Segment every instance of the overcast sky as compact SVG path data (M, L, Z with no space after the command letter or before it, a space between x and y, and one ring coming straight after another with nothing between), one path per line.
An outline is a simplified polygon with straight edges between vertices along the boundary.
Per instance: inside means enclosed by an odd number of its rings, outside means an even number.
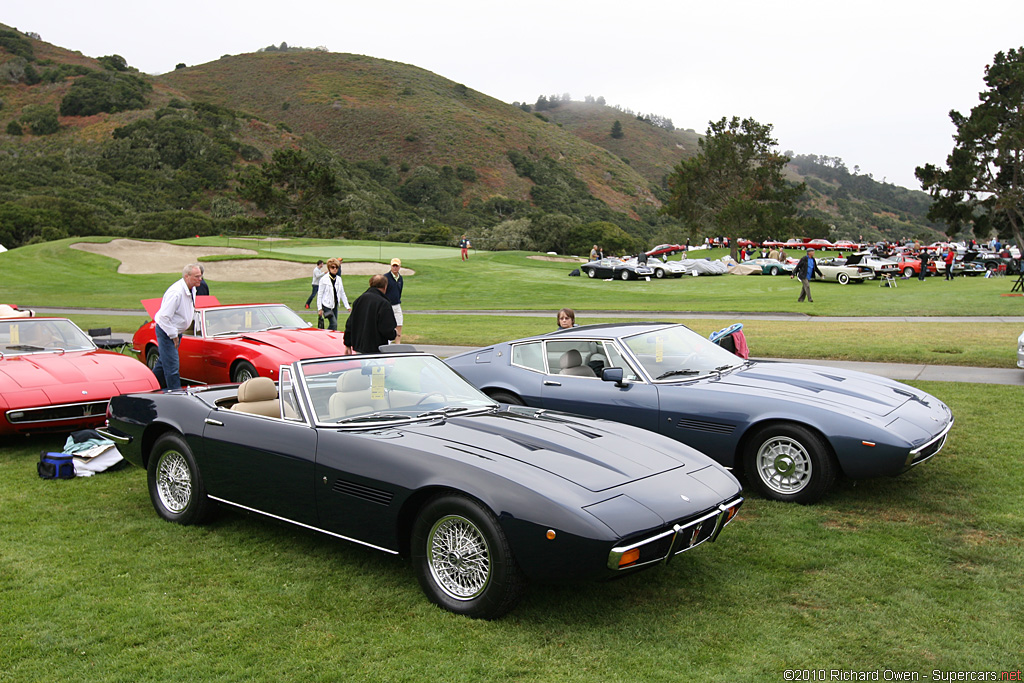
M7 3L0 22L39 35L46 41L94 57L120 53L130 65L150 74L165 73L181 62L190 66L280 43L367 55L415 65L504 101L534 102L538 95L604 96L608 104L670 118L676 127L706 131L708 121L736 115L772 125L781 151L842 157L849 169L918 190L913 168L928 162L942 164L953 146L949 109L969 113L984 88L983 71L996 52L1024 46L1024 2L1018 0L931 1L871 0L852 2L733 0L729 2L566 0L520 0L508 3L462 0L419 2L388 0L247 0L181 0L166 2L58 1Z

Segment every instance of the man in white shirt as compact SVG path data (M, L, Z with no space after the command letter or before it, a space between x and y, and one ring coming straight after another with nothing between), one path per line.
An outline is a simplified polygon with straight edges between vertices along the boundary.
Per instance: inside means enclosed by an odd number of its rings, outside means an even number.
M161 305L154 319L155 323L154 328L158 345L159 357L154 367L153 371L162 387L174 390L181 390L178 349L182 333L192 325L195 309L195 290L202 278L202 273L198 264L193 263L185 266L182 272L182 278L171 285L164 293Z

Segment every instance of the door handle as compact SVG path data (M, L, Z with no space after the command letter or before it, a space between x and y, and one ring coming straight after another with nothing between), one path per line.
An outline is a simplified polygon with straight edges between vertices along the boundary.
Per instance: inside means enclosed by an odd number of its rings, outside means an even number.
M205 418L204 422L208 425L217 426L224 426L223 422L210 418Z
M561 386L561 382L550 380L545 380L543 384L545 385L543 386Z

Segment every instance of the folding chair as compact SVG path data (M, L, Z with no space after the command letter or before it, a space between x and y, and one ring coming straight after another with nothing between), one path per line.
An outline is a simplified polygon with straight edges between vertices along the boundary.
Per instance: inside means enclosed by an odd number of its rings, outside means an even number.
M108 327L104 328L92 328L88 330L88 334L100 349L115 350L119 353L123 353L125 349L129 347L131 343L128 339L112 336L112 328Z

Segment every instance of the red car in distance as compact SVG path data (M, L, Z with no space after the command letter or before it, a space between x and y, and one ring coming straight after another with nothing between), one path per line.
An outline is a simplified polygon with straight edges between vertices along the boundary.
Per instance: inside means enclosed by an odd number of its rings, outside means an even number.
M196 303L197 323L184 333L179 348L180 376L184 384L238 383L259 375L277 380L280 366L288 365L297 360L345 354L344 333L314 328L284 304L259 304L221 305L214 296L199 296ZM150 368L154 367L159 356L153 320L140 327L133 336L133 348ZM141 301L152 319L159 310L160 298Z
M0 320L0 435L74 431L103 425L109 399L120 394L160 389L154 374L135 358L98 348L91 338L71 321L63 318L37 317L10 317Z
M648 257L655 257L659 258L663 256L669 256L686 251L685 245L673 244L661 244L646 252Z

